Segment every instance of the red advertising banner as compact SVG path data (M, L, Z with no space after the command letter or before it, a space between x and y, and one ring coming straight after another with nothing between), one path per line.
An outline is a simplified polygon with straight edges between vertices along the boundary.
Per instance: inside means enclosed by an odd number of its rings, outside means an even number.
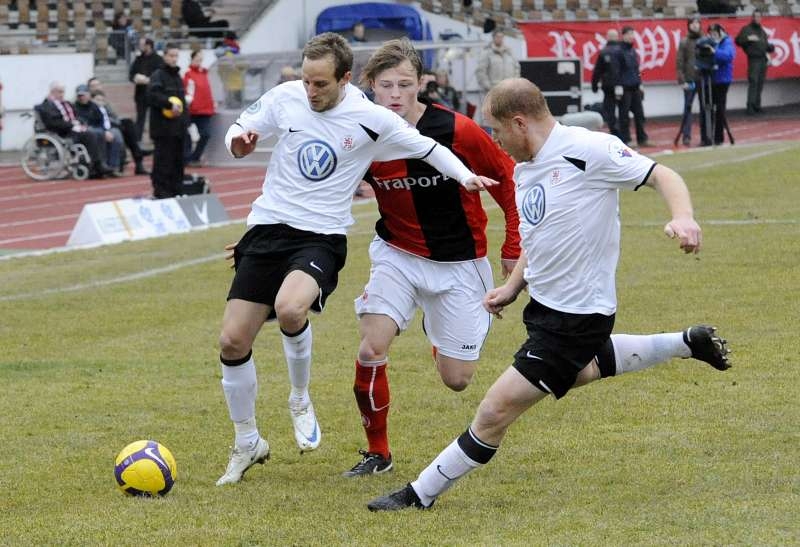
M581 59L584 71L583 82L590 82L597 54L606 43L605 34L608 29L631 25L635 30L635 47L639 55L643 81L676 81L676 55L680 41L687 33L687 20L683 18L615 21L569 21L519 22L518 27L525 35L528 57L561 57ZM775 48L768 71L768 79L800 77L800 18L763 16L762 25ZM750 22L750 17L737 18L703 19L703 31L713 22L720 22L733 40L741 28ZM737 46L734 67L734 80L747 80L747 60L743 50Z

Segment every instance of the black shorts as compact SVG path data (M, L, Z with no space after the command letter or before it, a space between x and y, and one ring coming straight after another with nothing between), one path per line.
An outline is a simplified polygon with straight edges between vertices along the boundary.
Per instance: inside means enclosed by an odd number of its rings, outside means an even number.
M338 234L320 234L296 229L284 224L267 225L256 225L247 231L234 249L234 265L236 272L227 298L244 300L269 305L272 309L268 319L275 319L274 307L275 299L284 279L291 271L300 270L312 276L320 288L319 298L313 303L311 310L321 312L327 298L338 285L338 273L345 264L347 249L346 236Z
M557 311L531 299L523 313L523 320L529 337L515 356L514 367L536 387L543 391L552 393L557 399L563 397L574 384L578 374L598 353L609 338L613 329L615 315L608 316L600 314L574 314Z

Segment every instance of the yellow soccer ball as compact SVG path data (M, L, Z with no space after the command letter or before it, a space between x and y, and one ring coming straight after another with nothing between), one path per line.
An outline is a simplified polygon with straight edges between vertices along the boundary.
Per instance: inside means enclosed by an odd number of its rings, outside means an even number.
M177 476L176 462L172 454L164 445L152 440L141 440L132 443L123 448L116 457L114 473L118 487L127 495L151 497L166 495L171 489Z
M183 112L183 103L181 99L176 96L171 96L167 99L173 104L179 106L179 113L175 114L171 108L166 108L162 109L162 113L165 118L171 119L179 115Z

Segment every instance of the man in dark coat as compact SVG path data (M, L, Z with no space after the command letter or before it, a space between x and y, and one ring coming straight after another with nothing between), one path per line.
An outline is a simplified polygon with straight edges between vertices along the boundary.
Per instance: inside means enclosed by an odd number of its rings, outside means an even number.
M173 197L182 193L184 166L183 156L184 140L188 116L185 106L185 91L177 63L179 50L176 44L167 44L163 55L164 65L151 75L147 91L147 102L150 107L150 135L154 145L153 164L151 175L155 198L159 199Z
M137 141L141 141L144 130L148 107L146 97L147 88L151 74L163 64L162 57L155 51L153 39L143 37L140 41L140 55L138 55L131 65L129 73L129 80L135 84L135 92L134 97L137 112L136 119L136 129Z
M735 43L745 51L748 61L747 115L755 115L762 112L761 103L761 96L769 62L769 54L775 50L774 46L768 42L767 34L761 24L761 14L760 10L754 10L750 23L742 28L736 37Z
M649 146L648 137L644 127L645 121L642 98L641 79L638 54L633 46L635 35L634 28L625 26L622 30L622 41L620 45L620 84L623 88L622 96L619 109L619 121L620 139L627 145L631 140L629 113L633 113L638 147Z
M618 31L614 29L608 29L606 36L606 45L599 51L592 76L592 91L596 92L601 88L603 92L603 109L602 114L610 133L618 137L620 136L617 117L618 102L621 97L619 56L620 46ZM617 98L618 87L620 92Z

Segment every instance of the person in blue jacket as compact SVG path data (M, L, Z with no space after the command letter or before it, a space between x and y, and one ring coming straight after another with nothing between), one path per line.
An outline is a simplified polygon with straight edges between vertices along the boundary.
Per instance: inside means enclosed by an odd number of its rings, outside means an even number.
M724 30L723 26L718 23L712 23L708 29L709 35L716 44L714 58L715 65L712 74L712 104L714 111L714 125L713 134L714 144L718 145L724 143L724 136L727 125L726 110L727 93L733 77L733 64L736 52L733 41Z

